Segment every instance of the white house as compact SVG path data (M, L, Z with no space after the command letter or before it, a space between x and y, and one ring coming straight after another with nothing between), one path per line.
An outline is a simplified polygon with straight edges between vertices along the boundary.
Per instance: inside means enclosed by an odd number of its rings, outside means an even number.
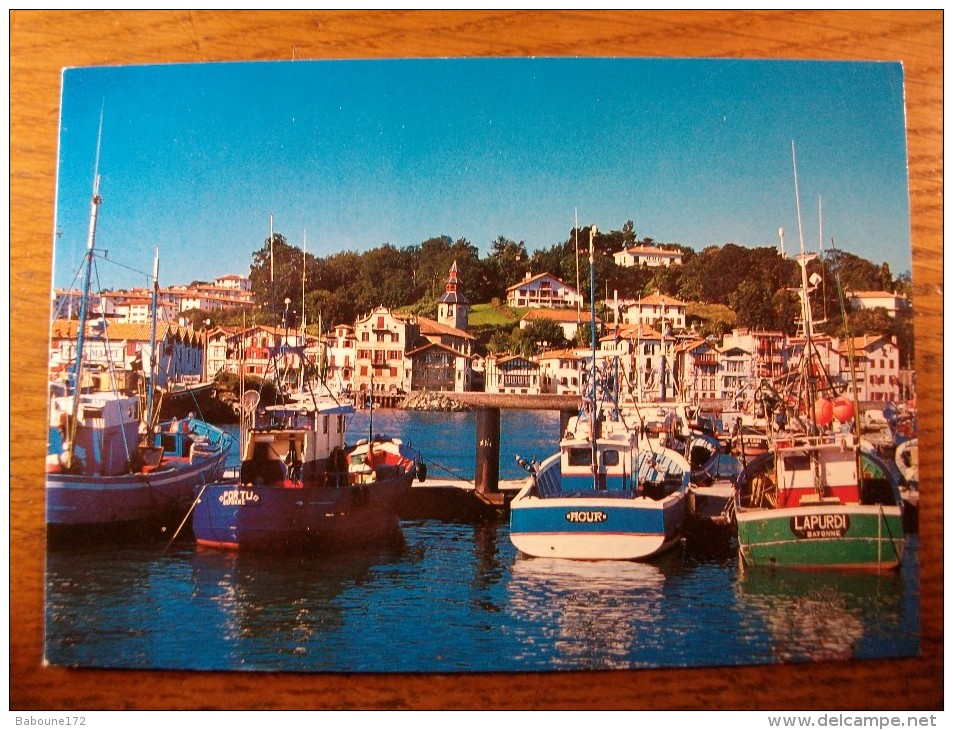
M134 370L148 372L152 348L152 328L150 323L132 323L109 320L97 320L86 325L84 355L86 363L117 374ZM203 375L204 361L204 343L202 335L189 328L166 322L159 322L156 328L156 385L163 386L175 382L197 379ZM76 358L78 327L78 320L56 320L51 327L50 358L51 377L59 377Z
M623 322L630 325L646 324L659 329L663 328L678 330L686 328L687 303L674 298L657 292L638 300L626 300L620 301L620 314Z
M722 342L723 349L737 348L752 354L753 360L753 375L758 378L768 377L775 378L786 372L788 367L786 351L786 335L779 331L767 331L751 330L747 328L737 328L724 336Z
M575 340L580 324L589 323L590 317L588 312L579 313L576 309L559 309L535 308L529 310L520 320L519 325L520 329L525 329L530 323L543 320L549 320L554 322L562 328L564 338L570 342ZM597 330L601 325L601 320L597 318Z
M541 394L540 378L540 367L537 362L519 355L490 355L484 360L485 376L485 392L490 393Z
M848 383L853 379L854 387L859 400L884 402L900 400L901 388L899 352L895 342L890 338L883 336L864 335L839 343L839 349L842 360L843 376ZM850 352L853 351L853 368L851 368Z
M679 396L683 399L695 402L713 400L719 397L721 390L719 380L720 355L716 346L703 337L678 343L673 349L674 360L673 371Z
M561 349L542 352L536 359L539 369L541 392L560 395L579 395L583 376L582 375L586 360L580 354L580 349Z
M219 288L244 292L251 291L251 282L249 277L236 274L228 274L214 280L214 287Z
M667 267L681 265L683 261L683 253L677 250L670 250L648 245L640 245L627 248L613 254L613 259L618 266L625 267L636 267L644 265L650 267Z
M352 390L353 378L357 349L357 343L353 327L345 324L337 324L330 333L325 334L323 338L326 351L326 381L340 392L348 392Z
M377 392L410 391L412 378L412 364L405 355L416 343L420 333L415 318L399 316L386 307L379 306L355 322L356 353L353 386L356 390Z
M898 313L908 310L910 306L910 301L905 295L880 291L855 291L846 293L852 309L859 310L871 310L879 308L885 309L890 317L896 317Z
M550 273L543 273L534 276L528 271L522 281L508 288L506 300L508 306L523 308L574 308L582 305L583 299L576 289L566 284Z

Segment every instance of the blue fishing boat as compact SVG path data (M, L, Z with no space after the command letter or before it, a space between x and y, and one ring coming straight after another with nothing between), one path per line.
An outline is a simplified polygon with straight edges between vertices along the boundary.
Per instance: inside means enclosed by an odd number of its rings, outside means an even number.
M600 368L597 362L594 304L591 314L593 351L585 392L578 415L570 418L557 452L538 465L527 465L530 472L525 484L510 504L510 538L515 547L525 556L593 560L639 560L655 555L678 544L686 515L691 466L681 453L640 437L639 430L628 426L620 415L617 396L611 390L616 382L608 366ZM590 235L590 271L593 257L594 227Z
M353 406L328 397L304 398L258 410L259 394L251 390L242 397L249 423L242 430L242 462L236 478L222 480L197 488L192 525L198 546L226 550L255 550L317 552L351 547L382 545L399 532L399 514L416 475L424 476L419 455L401 440L371 433L350 447L345 444L348 417L354 412Z
M111 371L94 372L88 365L86 350L96 338L93 324L88 321L88 302L96 254L95 235L100 199L98 174L95 175L88 243L83 263L83 293L77 330L76 358L69 369L63 392L50 398L51 454L47 457L45 486L47 535L52 542L91 536L107 538L172 526L174 520L187 513L196 486L220 478L233 440L228 433L193 416L161 423L153 417L154 356L147 404L142 404L139 396L120 391ZM158 291L158 253L154 268L153 328L155 332L155 301Z

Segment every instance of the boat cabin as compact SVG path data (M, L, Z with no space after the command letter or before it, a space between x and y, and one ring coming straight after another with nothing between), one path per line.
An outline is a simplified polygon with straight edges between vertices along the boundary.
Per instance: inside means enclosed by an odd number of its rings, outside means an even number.
M638 438L636 433L627 429L620 423L600 421L594 445L591 438L575 435L584 433L589 427L588 418L571 419L565 438L560 443L559 469L541 467L537 474L537 493L544 498L566 497L596 494L607 497L631 497L645 496L654 499L663 499L681 488L687 476L682 468L673 462L666 451L645 451L637 448Z
M62 439L64 452L59 458L59 465L76 474L103 476L111 476L128 473L131 455L139 444L139 398L98 392L78 394L79 402L74 406L73 396L54 398L51 404L51 425L59 429ZM72 445L72 455L68 454Z
M776 451L776 472L778 491L778 507L785 507L810 504L836 504L860 501L858 482L857 447L849 434L843 434L832 440L821 441L813 439L804 444L779 442Z
M276 406L265 409L263 418L247 432L243 450L240 477L242 484L303 485L317 480L324 484L326 475L346 474L343 451L345 446L346 416L353 412L352 407L336 405L316 409L311 408Z

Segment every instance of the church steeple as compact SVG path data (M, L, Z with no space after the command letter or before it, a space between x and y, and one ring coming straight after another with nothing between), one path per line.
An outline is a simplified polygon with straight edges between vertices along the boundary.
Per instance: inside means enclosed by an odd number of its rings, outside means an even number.
M468 318L469 302L458 290L459 281L456 261L454 261L450 269L444 293L438 300L438 322L445 325L464 331L468 330Z

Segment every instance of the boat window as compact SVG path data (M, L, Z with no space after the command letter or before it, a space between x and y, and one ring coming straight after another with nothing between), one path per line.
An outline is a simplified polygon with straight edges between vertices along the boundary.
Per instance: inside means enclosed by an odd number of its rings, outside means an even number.
M568 464L571 466L590 466L592 463L591 456L592 458L591 449L570 449L568 453Z
M619 463L619 452L616 450L607 450L603 452L603 466L617 466Z
M325 415L322 418L322 433L327 435L328 431L329 421L329 416Z
M804 471L810 469L810 458L806 455L801 454L799 455L790 455L784 456L783 461L784 469L787 471Z
M344 419L342 415L337 415L337 433L344 433Z

